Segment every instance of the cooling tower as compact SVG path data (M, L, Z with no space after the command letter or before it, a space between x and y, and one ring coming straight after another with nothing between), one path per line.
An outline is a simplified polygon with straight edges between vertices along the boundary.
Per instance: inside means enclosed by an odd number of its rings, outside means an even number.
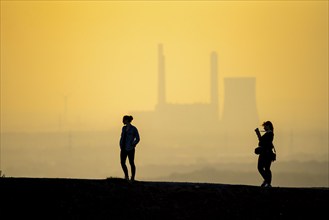
M224 102L222 118L223 125L226 130L240 131L244 131L252 129L258 126L258 118L256 104L256 100L255 87L256 79L249 77L245 77L241 78L224 78Z

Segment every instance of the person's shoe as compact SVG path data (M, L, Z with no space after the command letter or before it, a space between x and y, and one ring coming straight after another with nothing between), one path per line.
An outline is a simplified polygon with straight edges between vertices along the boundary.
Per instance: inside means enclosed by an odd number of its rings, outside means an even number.
M272 186L268 183L267 183L263 186L266 188L271 188Z
M264 181L261 185L261 187L265 187L266 184L268 184Z
M129 181L129 177L127 176L126 175L124 179L128 181Z

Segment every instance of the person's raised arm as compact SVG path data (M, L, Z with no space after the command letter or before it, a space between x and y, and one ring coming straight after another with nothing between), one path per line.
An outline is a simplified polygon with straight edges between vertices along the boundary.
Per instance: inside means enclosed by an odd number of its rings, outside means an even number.
M260 141L261 136L260 132L258 128L256 128L255 131L258 138Z

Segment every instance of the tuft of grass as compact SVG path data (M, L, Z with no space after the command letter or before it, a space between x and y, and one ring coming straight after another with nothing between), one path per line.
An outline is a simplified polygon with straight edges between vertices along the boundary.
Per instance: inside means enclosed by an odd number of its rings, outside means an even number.
M5 178L5 174L1 172L3 171L1 169L0 172L0 178Z

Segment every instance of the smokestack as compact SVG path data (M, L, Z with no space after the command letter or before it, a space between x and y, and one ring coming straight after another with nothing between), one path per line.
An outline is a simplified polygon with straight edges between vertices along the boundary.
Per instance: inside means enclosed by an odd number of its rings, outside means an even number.
M166 103L165 90L165 57L163 54L163 46L164 45L160 44L158 46L158 105L161 106L165 104Z

